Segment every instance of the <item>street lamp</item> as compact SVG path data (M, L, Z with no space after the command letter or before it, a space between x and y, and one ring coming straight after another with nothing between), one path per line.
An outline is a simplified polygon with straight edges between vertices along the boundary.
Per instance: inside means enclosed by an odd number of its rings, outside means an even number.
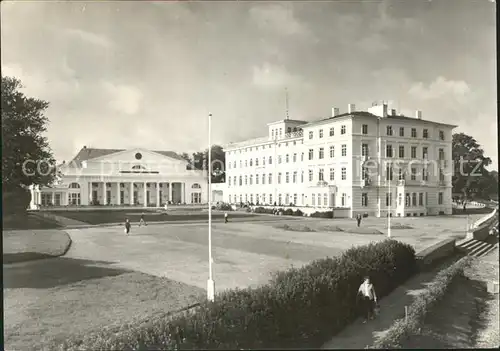
M208 179L208 206L209 204L208 212L209 216L208 223L208 235L209 257L209 278L207 282L207 300L214 302L215 286L213 276L212 261L213 263L212 254L212 216L212 201L211 178L211 123L212 115L213 114L209 113L208 118Z

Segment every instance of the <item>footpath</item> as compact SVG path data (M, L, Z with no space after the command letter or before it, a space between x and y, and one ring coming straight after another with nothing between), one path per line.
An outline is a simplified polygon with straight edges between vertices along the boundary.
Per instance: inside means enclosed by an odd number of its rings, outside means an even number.
M380 312L376 319L363 324L363 319L359 318L322 346L322 349L363 349L367 346L373 345L376 340L385 334L396 320L404 317L405 313L405 306L410 306L416 296L425 291L426 285L430 283L442 268L450 264L449 262L445 262L428 272L421 273L411 278L403 285L397 288L387 296L379 300Z

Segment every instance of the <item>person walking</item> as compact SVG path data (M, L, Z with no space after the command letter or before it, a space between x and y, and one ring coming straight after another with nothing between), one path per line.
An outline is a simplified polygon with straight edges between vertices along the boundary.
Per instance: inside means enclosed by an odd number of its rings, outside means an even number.
M224 215L225 222L223 223L228 223L228 214L226 211Z
M126 218L125 223L125 232L128 236L129 235L131 226L130 222L128 218Z
M364 324L368 320L372 320L374 317L374 311L377 304L377 298L375 290L373 285L371 282L369 276L365 277L363 282L360 286L358 290L358 294L361 298L361 304L363 308L365 314L365 318L363 322Z
M167 201L164 205L164 210L166 214L168 209Z
M144 219L144 211L141 215L139 224L139 228L141 225L147 226L147 224Z
M360 213L359 212L356 216L357 225L359 228L362 220L362 217Z

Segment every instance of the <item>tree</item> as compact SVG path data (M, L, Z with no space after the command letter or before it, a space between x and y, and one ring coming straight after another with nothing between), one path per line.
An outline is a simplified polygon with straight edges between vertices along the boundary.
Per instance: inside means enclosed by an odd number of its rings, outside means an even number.
M20 90L23 87L20 80L12 77L2 77L2 95L1 99L2 131L2 186L4 194L9 193L26 193L26 188L30 185L49 186L55 178L55 162L46 137L42 135L46 130L48 119L44 114L50 103L45 101L25 96ZM7 207L14 206L13 202L8 202Z
M212 175L212 182L217 183L224 182L225 178L225 154L221 146L217 145L213 145L211 148ZM193 163L194 169L201 170L207 170L208 154L208 148L202 152L197 152L193 153Z
M454 164L454 173L452 178L453 192L462 194L464 198L469 198L475 196L483 197L484 195L485 186L491 179L488 172L485 167L491 163L491 159L484 155L484 151L475 139L471 136L461 133L453 134L452 143L452 156Z

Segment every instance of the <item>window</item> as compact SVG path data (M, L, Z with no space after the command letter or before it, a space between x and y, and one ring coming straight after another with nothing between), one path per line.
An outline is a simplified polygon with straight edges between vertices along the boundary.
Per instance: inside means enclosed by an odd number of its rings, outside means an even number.
M423 193L419 193L419 206L423 206Z
M342 144L341 149L341 156L346 156L347 154L346 150L347 146L346 144Z
M324 169L319 169L319 181L324 181Z
M412 206L415 207L417 206L417 195L416 193L412 193Z
M342 207L346 206L347 200L346 202L347 198L347 194L346 193L342 193L341 200L341 206L344 206Z
M291 133L292 130L291 127L288 127L287 129L287 133Z
M313 133L311 130L309 133L309 139L313 139Z
M305 203L305 196L303 193L301 196L301 204L304 205Z
M329 131L329 135L332 136L334 136L334 129L332 126Z
M238 185L237 184L237 178L238 177L234 176L233 181L234 186Z
M386 195L386 206L392 206L392 192L387 192Z
M312 182L313 180L313 170L309 170L308 174L309 172L309 181Z
M289 172L286 172L285 175L285 182L288 183L289 183Z
M293 155L293 162L296 162L297 158L297 154L295 152Z
M265 174L262 174L262 184L265 184Z
M194 183L192 186L193 189L201 189L201 185L197 183Z
M297 172L295 172L297 171L293 172L293 183L296 183L297 181Z
M304 171L301 171L301 183L305 182L304 181Z
M251 158L249 162L250 164L250 168L253 164L253 160Z
M271 166L272 162L272 156L269 156L269 161L268 162Z
M366 193L362 193L361 196L361 206L366 207L368 206L368 194Z
M304 161L304 153L301 153L301 162Z
M259 184L259 175L256 174L255 179L255 184Z
M330 173L329 171L330 175L330 181L334 181L335 177L335 172L334 168L330 168Z
M259 161L256 157L255 162L255 166L259 166Z
M399 156L400 158L404 158L404 153L405 149L403 145L400 145L399 148Z
M387 166L386 169L386 179L390 181L394 180L393 179L393 168L391 166Z
M405 206L408 207L412 204L411 203L410 195L411 194L407 193L405 195Z
M285 157L285 162L288 163L289 163L289 156L287 153Z
M386 145L386 157L393 157L392 146L393 145Z
M246 186L248 182L247 181L248 179L246 175L245 176L245 184Z
M228 183L229 188L231 185L231 179L229 176Z
M439 133L439 139L441 140L445 140L444 133L445 132L440 130Z
M324 193L323 196L323 203L325 207L328 206L328 197L326 193Z
M414 159L418 156L416 156L417 154L417 147L415 146L411 146L411 158Z
M265 204L266 202L266 196L264 192L262 195L262 203Z
M282 194L279 194L278 197L278 204L281 205L282 203Z
M272 173L269 173L268 178L268 184L272 184Z
M278 173L278 177L277 182L279 184L281 184L281 173Z
M423 147L422 150L422 157L423 159L427 159L428 155L428 147Z
M271 133L273 139L274 137L274 129L272 129L272 135Z
M346 169L347 168L343 167L341 169L341 178L342 180L346 180Z
M293 204L296 205L297 203L297 194L294 194L293 197Z
M319 151L319 159L323 159L324 157L324 148L320 148Z
M323 138L323 129L320 129L319 132L319 138Z
M416 128L412 128L411 131L411 136L412 138L416 138L417 136Z
M315 194L312 194L312 206L315 206Z
M234 168L238 167L236 165L236 161L234 161L233 164L233 168Z
M228 162L228 169L231 169L231 164L232 163Z
M422 177L423 181L428 181L428 173L427 169L424 169L423 171L423 175Z
M245 160L245 167L248 167L248 160Z
M423 133L422 137L426 139L428 138L428 129L423 129Z
M386 128L386 132L387 136L392 136L393 134L392 126L387 126Z
M444 160L445 158L444 153L444 149L440 148L438 151L438 154L439 160Z
M362 127L362 134L366 134L364 135L368 134L368 126L367 124L363 124Z
M282 162L282 156L280 155L278 155L278 164L281 164Z
M80 187L80 185L78 183L74 182L70 184L69 187L69 188L74 189L79 189Z
M333 158L334 156L335 147L334 146L330 146L330 150L329 148L330 154L330 158Z
M398 170L398 180L404 180L404 176L403 171L401 168Z
M239 179L239 185L242 186L242 176L240 176Z
M413 167L411 169L411 180L414 181L416 180L417 169Z
M363 142L361 149L361 155L364 156L368 156L369 152L368 154L368 144L364 143Z
M400 137L404 137L404 133L405 135L404 131L405 131L404 127L400 127L399 130L399 135Z
M346 133L346 127L347 126L343 125L341 127L341 133L342 135Z
M314 154L313 150L314 149L309 149L309 160L313 160L313 152Z
M272 194L269 194L269 203L272 204L273 203L273 199Z
M318 206L321 206L321 194L318 193L317 196Z
M239 165L240 168L242 168L242 160L240 160Z

